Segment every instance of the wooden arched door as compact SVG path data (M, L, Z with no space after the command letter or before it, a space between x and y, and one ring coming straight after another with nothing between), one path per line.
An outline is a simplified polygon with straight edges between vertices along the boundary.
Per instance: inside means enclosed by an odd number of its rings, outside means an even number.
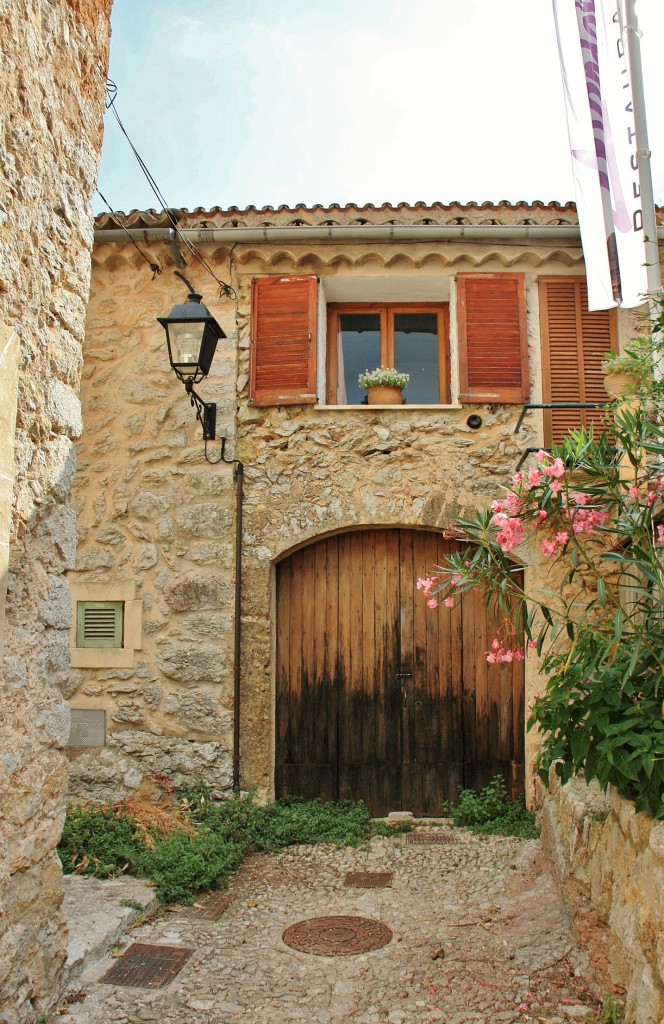
M332 799L363 799L375 817L396 810L411 810L416 816L441 814L443 800L455 800L459 787L480 788L501 773L513 795L524 791L524 676L522 663L489 665L485 657L495 630L480 594L467 594L452 608L428 609L415 581L458 545L433 532L395 528L363 530L327 537L293 553L277 565L276 720L275 794Z

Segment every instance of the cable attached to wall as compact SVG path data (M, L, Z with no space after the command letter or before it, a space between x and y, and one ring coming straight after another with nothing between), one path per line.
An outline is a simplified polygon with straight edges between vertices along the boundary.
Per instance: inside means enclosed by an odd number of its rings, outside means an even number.
M115 223L124 230L132 243L144 260L148 263L153 274L152 280L162 273L161 267L156 263L150 260L137 243L125 225L116 214L112 207L98 188L95 190L102 200L106 205Z
M226 297L232 299L238 298L235 290L231 285L219 279L210 266L195 246L179 229L177 220L153 177L128 134L119 115L115 106L118 90L116 84L109 78L106 85L106 108L111 110L135 157L151 189L157 198L170 222L175 234L189 252L213 278L220 288L219 298Z

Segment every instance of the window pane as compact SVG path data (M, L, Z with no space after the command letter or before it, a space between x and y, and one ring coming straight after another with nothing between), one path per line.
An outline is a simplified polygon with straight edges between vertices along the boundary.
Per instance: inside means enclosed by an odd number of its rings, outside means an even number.
M380 313L348 313L339 315L338 358L338 395L337 400L339 404L361 404L366 398L366 390L359 388L358 375L366 370L371 370L380 366ZM343 389L345 382L345 396Z
M438 338L438 316L434 313L397 313L394 317L395 368L410 375L410 380L404 396L408 404L436 404L440 402L438 362L439 351Z

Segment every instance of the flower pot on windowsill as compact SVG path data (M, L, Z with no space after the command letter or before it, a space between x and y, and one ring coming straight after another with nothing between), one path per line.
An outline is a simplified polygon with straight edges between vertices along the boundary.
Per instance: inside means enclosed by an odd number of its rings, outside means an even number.
M403 391L400 387L380 386L367 388L367 397L369 405L398 405L403 404Z

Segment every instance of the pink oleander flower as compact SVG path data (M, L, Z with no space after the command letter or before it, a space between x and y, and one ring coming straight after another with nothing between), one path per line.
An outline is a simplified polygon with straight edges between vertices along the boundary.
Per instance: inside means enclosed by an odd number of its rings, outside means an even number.
M444 601L445 606L449 608L453 608L454 606L454 599L451 597L446 597Z
M561 492L562 486L559 480L555 479L551 481L550 488L553 493Z
M431 592L434 586L438 585L439 577L436 575L427 574L426 578L418 578L416 585L417 589L422 591L425 597L428 598L431 596Z
M504 663L510 663L514 661L523 661L525 656L521 649L511 646L516 637L514 630L507 620L503 626L497 633L492 642L490 651L486 652L486 661L491 664Z
M539 450L535 455L536 462L543 463L549 458L549 453L543 450Z
M512 492L508 492L505 497L503 503L503 509L513 514L520 513L523 509L524 502L519 496Z
M634 499L638 499L639 495L639 488L636 486L631 486L628 492L630 497Z
M569 535L565 531L560 531L550 537L543 540L541 544L541 550L545 557L550 558L556 556L569 539Z
M649 491L646 498L646 501L649 507L652 507L655 502L657 498L657 495L655 491Z
M536 468L534 467L529 470L528 481L531 487L539 485L542 479L542 473Z
M590 501L590 495L584 492L577 492L572 496L574 503L578 506L586 506Z
M536 528L540 528L548 517L548 513L544 510L540 510L537 514Z
M438 600L434 597L433 597L426 601L428 607L431 609L434 609L438 607Z
M503 551L507 553L520 543L522 539L524 531L524 526L520 519L515 517L510 518L505 512L496 512L492 518L492 523L499 531L496 537L497 542Z
M550 478L561 479L565 474L565 468L561 458L556 457L551 465L543 467L543 474Z
M664 525L658 524L656 528L657 530L657 542L664 545Z

